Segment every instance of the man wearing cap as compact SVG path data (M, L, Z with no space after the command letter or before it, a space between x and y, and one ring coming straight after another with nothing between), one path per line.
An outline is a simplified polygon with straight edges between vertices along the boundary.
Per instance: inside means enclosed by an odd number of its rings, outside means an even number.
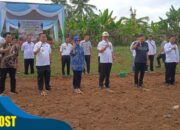
M143 82L146 66L147 58L147 54L149 50L148 47L148 43L145 42L145 38L143 34L139 34L141 35L138 35L138 41L134 43L134 46L133 44L132 49L134 49L136 53L135 58L135 68L134 81L135 87L143 87Z
M113 59L113 48L112 44L109 40L109 33L107 32L103 32L102 37L102 41L98 43L97 50L99 51L100 61L100 68L99 83L99 88L102 89L104 85L104 79L105 81L105 86L107 90L107 91L111 92L113 91L109 89L110 87L110 79L109 81L110 75Z
M153 72L154 70L154 57L156 53L156 44L154 40L153 39L152 35L149 35L148 40L146 42L148 43L148 47L149 49L148 54L150 65L150 71Z
M179 50L177 45L176 44L176 37L175 35L171 35L169 39L169 43L166 43L164 47L164 49L166 56L165 65L166 63L165 68L166 66L165 82L169 87L169 85L173 85L175 84L175 80L176 66L179 62L180 58L179 60L180 56L179 58Z

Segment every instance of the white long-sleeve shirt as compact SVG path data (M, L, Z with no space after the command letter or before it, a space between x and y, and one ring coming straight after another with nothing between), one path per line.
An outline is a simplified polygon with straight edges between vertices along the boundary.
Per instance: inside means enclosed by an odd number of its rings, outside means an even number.
M33 52L34 48L34 43L33 42L27 43L29 42L24 42L22 45L21 49L24 53L24 59L34 59L34 50Z
M102 49L108 44L109 44L109 47L105 49L107 50L103 51L105 52L99 53L100 59L100 63L112 63L113 61L113 53L112 55L113 51L113 47L111 42L107 42L104 40L103 40L100 42L99 43L97 47L97 49L98 51Z
M166 61L164 62L169 63L175 62L178 63L180 59L178 46L175 44L173 44L169 42L170 43L166 43L164 47L164 49L166 56ZM176 49L177 50L172 49L175 45Z
M149 51L148 50L148 55L155 55L157 50L156 44L154 40L147 40L146 42L148 43Z
M36 55L36 66L45 66L50 65L50 61L51 47L48 43L44 42L46 43L43 43L40 41L36 43L34 47L34 52L36 52L39 48L40 50L41 51L37 54Z
M1 46L4 42L5 44L5 39L4 38L0 36L0 44Z
M139 41L135 41L133 42L132 42L130 46L130 50L131 52L133 57L137 56L136 55L136 52L134 48L133 50L133 45L137 42Z
M60 47L60 51L62 56L70 56L70 53L73 48L73 46L69 43L63 43Z

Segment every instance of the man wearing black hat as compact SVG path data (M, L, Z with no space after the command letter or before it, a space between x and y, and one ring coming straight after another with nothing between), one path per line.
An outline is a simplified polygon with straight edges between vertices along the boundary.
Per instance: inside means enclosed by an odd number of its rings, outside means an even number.
M147 54L149 50L148 45L149 44L145 42L145 36L142 34L141 34L136 37L138 37L138 41L134 44L132 48L134 49L136 53L135 60L135 70L134 79L135 87L142 87L143 85L143 81L146 67L147 59Z

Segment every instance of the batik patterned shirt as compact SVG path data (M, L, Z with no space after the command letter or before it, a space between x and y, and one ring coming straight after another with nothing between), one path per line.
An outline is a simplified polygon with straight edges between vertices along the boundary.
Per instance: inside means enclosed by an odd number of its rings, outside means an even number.
M8 49L6 48L10 47L10 51L5 53L0 54L2 55L1 59L1 63L0 67L3 68L16 68L17 64L16 66L17 60L17 59L19 51L19 47L17 45L13 44L14 45L10 44L4 43L6 44L4 44L1 46L1 50L3 48L4 49Z

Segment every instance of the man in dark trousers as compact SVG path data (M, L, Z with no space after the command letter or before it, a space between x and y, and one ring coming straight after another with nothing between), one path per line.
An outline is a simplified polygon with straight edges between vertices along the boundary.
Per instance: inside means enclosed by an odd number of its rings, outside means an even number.
M164 47L167 42L166 40L166 36L164 35L160 37L161 41L161 46L160 51L157 57L157 61L158 65L157 68L161 68L161 60L160 62L161 58L164 64L165 62L165 56Z
M25 69L24 74L28 75L28 70L30 66L31 75L32 74L34 73L34 54L33 50L34 48L34 44L31 39L32 39L32 38L31 34L28 34L27 37L27 41L23 43L21 47L21 51L23 51L24 55L24 71Z
M107 91L109 92L113 92L114 91L110 90L110 79L109 81L110 75L113 59L113 48L112 44L109 40L109 33L107 32L103 32L102 37L102 41L100 42L99 43L97 48L99 52L100 58L100 67L99 82L99 88L102 89L104 85L104 79L105 81L105 86Z
M72 50L73 47L71 43L70 44L71 40L69 35L67 35L66 38L65 44L64 42L60 47L61 58L62 64L62 75L65 76L66 75L65 72L65 66L67 66L67 76L71 75L70 74L70 54Z
M175 80L176 66L179 62L180 59L179 54L179 50L177 45L176 44L176 37L175 35L171 35L169 39L169 43L166 43L164 47L164 50L166 55L166 59L165 63L166 68L165 81L168 86L170 85L174 85L175 84Z
M51 90L50 81L50 71L51 73L50 69L51 53L51 47L47 42L47 37L45 33L41 33L39 36L40 40L39 42L35 44L34 51L35 56L36 54L36 64L38 76L38 87L40 94L40 95L45 96L47 95L47 90L49 92ZM45 85L45 89L46 91L44 91L44 83Z
M148 44L149 49L148 54L149 61L150 65L149 63L150 68L150 72L153 72L154 70L154 58L156 54L156 50L157 52L156 48L157 50L156 45L156 44L154 40L153 41L153 36L151 35L150 34L147 41L146 41ZM148 70L148 65L146 69Z
M147 59L147 54L149 50L148 47L148 43L145 42L145 36L143 34L139 34L141 35L138 35L138 41L134 44L132 48L136 51L135 62L135 68L134 81L135 87L143 87L143 81L146 67Z
M87 71L88 75L90 72L90 68L91 54L92 50L91 52L92 48L92 46L90 40L89 41L90 37L89 34L85 34L84 36L84 40L81 41L80 44L83 48L85 57ZM86 71L84 68L84 73L86 73Z
M11 94L17 94L16 89L16 69L18 62L17 64L18 60L17 59L19 50L18 45L17 47L16 43L12 42L12 37L11 32L10 34L9 32L4 35L5 39L5 43L1 45L0 50L0 52L2 56L1 61L1 66L0 64L1 70L0 87L0 95L3 95L5 89L5 85L6 79L7 74L9 74L10 78L10 84L11 88L10 90Z

